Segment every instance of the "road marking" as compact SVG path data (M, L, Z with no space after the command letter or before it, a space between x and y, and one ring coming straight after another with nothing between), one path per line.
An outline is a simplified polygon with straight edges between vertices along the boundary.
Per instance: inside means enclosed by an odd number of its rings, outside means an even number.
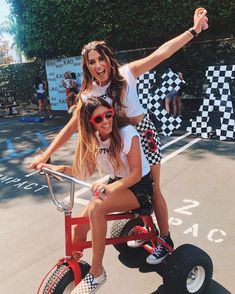
M186 137L190 135L192 133L188 132L183 135L174 139L175 140L172 140L162 146L161 147L161 151L173 144Z
M11 156L13 153L15 156L15 150L12 142L9 138L8 140L7 138L6 143L8 151L8 154Z
M25 177L29 177L33 175L38 173L38 171L35 171L29 174L25 175Z
M44 147L48 147L49 145L48 141L47 141L43 135L39 132L35 132L35 134L38 138L41 143L40 146Z
M162 159L161 163L163 164L169 160L173 158L177 155L184 151L190 147L195 144L199 141L201 140L201 138L197 138L195 139L191 142L185 145L179 149L173 152Z

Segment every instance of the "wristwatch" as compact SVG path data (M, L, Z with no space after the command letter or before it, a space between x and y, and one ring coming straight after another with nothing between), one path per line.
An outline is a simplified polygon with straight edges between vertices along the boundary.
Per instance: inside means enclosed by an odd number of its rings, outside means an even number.
M198 35L194 29L192 28L191 27L188 31L194 36L192 37L198 37Z

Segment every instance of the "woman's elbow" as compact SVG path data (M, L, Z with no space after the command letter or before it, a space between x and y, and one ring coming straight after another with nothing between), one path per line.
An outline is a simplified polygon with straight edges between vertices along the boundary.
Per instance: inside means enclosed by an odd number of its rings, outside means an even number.
M141 179L142 177L142 171L141 170L137 170L136 173L135 178L137 184Z

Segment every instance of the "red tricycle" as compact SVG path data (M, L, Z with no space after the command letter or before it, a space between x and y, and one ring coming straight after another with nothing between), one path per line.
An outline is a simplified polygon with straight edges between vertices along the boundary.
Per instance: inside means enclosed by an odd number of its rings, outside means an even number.
M204 293L211 281L213 269L212 261L208 254L196 246L189 244L185 244L180 246L174 250L167 244L158 237L158 231L151 216L152 212L151 206L135 212L117 213L107 214L107 221L113 221L109 238L106 238L106 245L112 244L121 253L136 252L136 255L143 248L151 254L159 242L168 249L170 254L166 260L164 260L163 283L167 292L171 294L175 293L180 294L199 294ZM43 168L48 184L49 191L53 201L59 211L64 212L65 222L65 257L61 258L44 277L36 294L55 294L70 293L74 288L84 277L88 273L90 268L89 264L82 260L76 261L72 256L72 251L83 251L84 249L93 247L91 241L80 242L76 244L72 244L72 225L83 224L90 222L87 217L72 217L72 211L74 204L74 193L76 184L89 188L90 185L77 179L47 168ZM67 203L59 201L53 192L51 178L54 177L60 180L70 182L70 201ZM146 242L139 242L139 248L127 245L134 240L143 240Z

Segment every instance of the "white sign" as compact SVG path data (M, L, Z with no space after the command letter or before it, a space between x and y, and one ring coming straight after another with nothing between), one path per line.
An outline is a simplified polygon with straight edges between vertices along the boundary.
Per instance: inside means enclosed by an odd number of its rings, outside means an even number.
M75 73L79 84L81 84L82 71L81 64L81 56L74 56L76 57L71 57L56 59L51 59L46 61L46 69L48 85L49 94L51 106L51 110L66 110L68 109L66 101L66 93L65 89L61 83L64 78L64 72L71 72Z

